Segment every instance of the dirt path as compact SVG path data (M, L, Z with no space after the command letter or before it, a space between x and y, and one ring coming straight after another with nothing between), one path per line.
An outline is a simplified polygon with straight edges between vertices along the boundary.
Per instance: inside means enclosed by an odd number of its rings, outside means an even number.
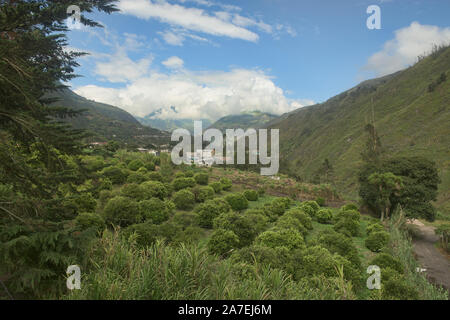
M447 256L443 255L435 246L435 242L439 241L439 237L435 235L434 228L430 226L427 226L417 220L413 220L412 223L418 227L419 235L413 239L413 245L415 254L419 263L423 269L426 269L426 273L429 280L436 284L441 285L450 291L450 261Z

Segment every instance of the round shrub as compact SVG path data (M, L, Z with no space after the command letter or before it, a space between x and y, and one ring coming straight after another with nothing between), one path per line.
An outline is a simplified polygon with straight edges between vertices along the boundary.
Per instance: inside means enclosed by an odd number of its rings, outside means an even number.
M144 165L145 168L149 171L155 171L156 165L154 162L150 161L148 163L147 161Z
M154 225L149 222L145 222L147 223L134 224L128 227L122 231L123 237L128 240L130 236L135 235L134 239L137 245L141 247L144 247L152 245L155 242L159 235L159 226Z
M229 179L224 177L220 179L220 184L221 182L222 188L223 190L228 191L231 189L232 185L232 181Z
M93 228L98 231L103 231L106 225L104 219L99 215L100 214L83 212L79 214L75 220L76 225L82 229L83 230L90 229L88 228Z
M196 209L197 217L197 222L200 227L211 229L213 226L213 220L221 214L228 212L232 209L227 202L221 199L217 199L215 200L208 200L204 203L199 205Z
M255 244L269 247L273 248L280 247L285 247L289 250L296 249L305 249L305 243L302 234L297 231L290 229L272 229L274 230L269 230L262 233L255 239Z
M230 194L225 197L225 199L231 207L233 210L238 211L244 210L248 208L248 201L244 196L243 194L239 193L233 193L235 194Z
M368 236L369 235L372 234L370 233L385 231L385 229L383 225L379 223L373 223L369 225L368 226L366 230Z
M195 203L195 198L194 194L190 191L186 189L182 189L174 194L173 197L173 201L177 209L184 210L189 210L193 208Z
M300 209L298 208L294 208L289 210L283 215L285 216L289 216L294 218L301 222L301 223L306 229L311 230L313 229L312 220L310 216L309 216Z
M222 185L221 183L216 181L217 182L213 182L208 185L213 188L215 192L216 193L220 193L222 190Z
M169 213L164 202L158 198L153 198L139 202L139 206L140 214L145 221L150 221L154 224L160 224L165 221L167 221L169 217Z
M144 164L141 160L137 159L132 161L128 164L128 169L133 170L131 171L136 171L142 167L144 166Z
M185 178L186 177L184 172L176 172L175 177L176 178Z
M177 178L172 181L172 185L174 190L177 191L188 188L191 188L195 186L196 184L194 178Z
M339 232L351 237L358 236L359 234L360 226L359 222L354 220L350 218L341 218L340 220L336 222L333 228L335 231Z
M95 209L97 205L97 203L95 199L92 195L91 193L84 193L80 195L76 201L76 205L78 209L79 212L90 212L95 211Z
M208 185L209 177L210 176L206 173L198 173L194 175L195 182L200 185Z
M328 224L332 222L332 213L330 209L322 209L317 212L317 221L322 224Z
M317 197L315 200L316 203L321 207L325 206L325 199L322 197Z
M184 173L185 177L189 178L190 177L194 177L194 172L191 170L186 170Z
M307 244L311 246L319 245L327 249L332 253L336 253L340 255L348 260L357 268L361 267L361 262L359 257L358 250L351 239L340 233L336 232L332 230L323 230Z
M243 214L232 211L220 214L218 217L213 220L214 229L219 229L230 230L234 232L238 237L240 246L246 246L251 244L254 239L259 233L265 229L267 221L265 217L261 215L255 215Z
M307 204L302 203L300 206L300 209L306 213L306 214L312 218L315 218L316 216L317 211L314 208L314 207Z
M401 274L405 273L404 272L404 269L400 261L395 258L391 255L386 253L379 253L371 260L370 265L376 265L382 269L389 268L390 268L396 271Z
M101 192L100 190L99 196L100 206L103 207L109 199L113 197L112 192L108 190L102 190Z
M258 192L254 190L245 190L243 194L244 194L245 198L249 201L257 201L258 199Z
M280 197L273 200L272 203L279 204L283 206L285 210L288 210L290 207L292 203L292 200L290 198L286 197Z
M336 223L340 220L343 219L351 219L357 222L361 221L360 220L360 216L361 216L359 212L354 210L348 210L344 211L340 210L342 211L337 212L333 218L333 222Z
M384 231L377 231L379 232L374 232L369 235L366 239L365 242L365 246L370 250L373 252L378 252L389 243L390 236L388 232Z
M290 255L289 250L283 247L271 248L266 246L255 245L247 247L244 247L234 252L230 258L233 264L241 263L252 264L256 263L259 265L271 266L272 268L285 269L290 261Z
M154 181L158 181L162 182L163 180L163 178L160 172L152 171L154 172L150 172L146 174L146 178L149 180Z
M121 195L139 201L144 199L145 197L145 193L142 187L139 185L135 183L125 184L121 189Z
M307 230L300 221L291 216L284 215L278 219L275 225L276 228L279 229L283 228L286 229L292 229L299 232L305 237L308 231Z
M102 178L101 177L100 182L98 189L99 191L106 190L112 190L112 187L113 185L110 179L108 178Z
M135 183L139 184L144 182L147 181L147 178L145 174L138 172L134 172L130 174L127 179L127 183Z
M139 207L137 203L133 200L129 198L121 196L116 196L108 201L104 209L105 221L109 224L124 227L128 226L132 224L139 223L141 219L139 212Z
M237 235L233 231L220 229L214 231L208 243L208 247L209 251L213 254L217 254L222 256L226 256L230 254L233 249L239 247L239 239Z
M315 201L305 201L301 203L301 206L308 206L312 208L314 212L314 216L317 213L320 208L319 204Z
M359 211L358 207L354 204L352 203L344 205L340 209L340 211L349 211L353 210L355 211Z
M400 277L393 277L386 281L382 281L382 290L381 288L382 299L387 300L418 300L419 294L416 288L411 285L407 283L406 279L402 276Z
M111 166L106 168L105 168L101 171L101 175L104 177L108 178L114 184L124 184L127 178L127 173L120 168L115 166Z
M160 199L163 200L168 194L167 190L163 183L162 183L158 181L149 181L142 183L140 186L142 189L144 193L144 199L150 199L155 197Z
M200 187L197 187L192 189L192 191L194 194L196 202L204 203L206 200L213 199L215 193L213 188L208 186L204 186Z

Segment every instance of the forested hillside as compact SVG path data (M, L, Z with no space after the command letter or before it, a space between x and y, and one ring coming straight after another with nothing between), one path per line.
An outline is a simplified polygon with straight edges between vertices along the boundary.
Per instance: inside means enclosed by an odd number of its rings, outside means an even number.
M383 145L388 155L422 156L436 161L441 179L437 206L448 211L450 206L450 81L450 47L439 49L408 69L383 78L367 81L321 104L302 108L276 119L268 125L272 128L280 128L280 154L282 158L281 169L307 180L311 180L326 158L334 169L334 182L342 192L349 194L356 200L358 182L357 175L361 160L360 154L366 140L365 125L373 122Z

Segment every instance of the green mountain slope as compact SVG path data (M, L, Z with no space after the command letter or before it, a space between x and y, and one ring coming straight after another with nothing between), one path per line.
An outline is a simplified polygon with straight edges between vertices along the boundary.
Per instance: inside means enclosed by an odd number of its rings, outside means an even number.
M327 157L334 167L337 187L356 199L357 193L357 170L361 162L360 153L366 140L364 125L374 119L376 128L383 144L389 154L410 156L415 155L424 156L437 162L442 181L437 206L442 210L450 211L450 79L439 84L438 80L444 72L450 78L450 46L422 60L412 67L387 77L367 81L321 104L299 109L283 116L268 124L268 128L280 128L280 153L282 164L282 170L295 173L306 179L310 178ZM434 83L434 91L428 88Z
M242 128L240 129L256 128L260 128L262 127L271 121L277 118L275 115L258 111L251 112L246 112L236 115L231 115L223 117L211 125L210 128L213 128L221 130L230 129L235 129Z
M141 125L131 114L117 107L93 101L80 96L67 88L51 95L60 99L53 105L67 107L76 110L86 109L86 111L80 116L66 120L78 129L85 129L94 135L90 140L101 141L105 141L113 139L125 142L143 145L164 143L170 139L168 133L156 129Z

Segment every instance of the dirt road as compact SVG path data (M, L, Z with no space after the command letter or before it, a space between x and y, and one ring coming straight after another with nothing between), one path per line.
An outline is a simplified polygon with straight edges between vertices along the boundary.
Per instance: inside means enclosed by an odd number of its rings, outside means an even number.
M425 271L429 280L436 284L441 285L450 291L450 260L436 248L435 243L439 241L439 237L435 235L434 228L430 226L427 226L415 219L412 223L417 226L419 232L418 236L413 239L413 245L415 254L421 266Z

